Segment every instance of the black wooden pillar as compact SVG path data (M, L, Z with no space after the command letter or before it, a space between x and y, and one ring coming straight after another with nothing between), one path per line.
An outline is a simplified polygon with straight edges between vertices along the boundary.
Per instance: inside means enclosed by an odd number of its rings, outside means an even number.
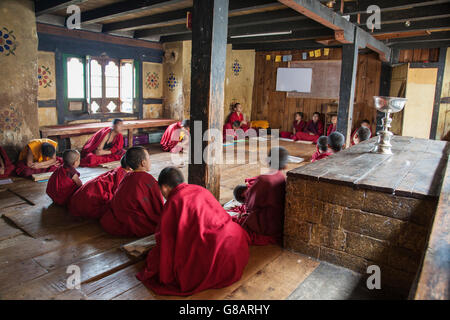
M209 142L203 140L204 132L209 129L216 129L222 132L224 108L224 89L228 17L229 0L194 0L192 12L192 45L191 80L190 129L191 136L190 161L188 169L188 183L200 185L207 188L218 200L220 195L220 166L210 162L206 163L203 153ZM205 138L215 139L209 135ZM221 138L218 142L222 143ZM198 127L201 122L201 128ZM222 146L219 151L222 152Z
M382 96L389 96L390 94L391 81L392 73L392 68L391 64L386 62L382 62L381 69L380 80L380 84L379 95ZM381 112L377 111L376 124L376 132L381 131L383 127L382 122L382 120L385 116L385 114Z
M350 144L353 114L354 100L355 96L356 78L358 58L358 49L359 41L358 28L355 29L354 43L343 45L341 74L340 81L340 88L338 114L337 131L341 132L346 137L346 145L349 146Z
M435 96L433 109L432 120L429 139L436 139L437 130L438 126L438 121L440 108L440 104L442 89L445 64L446 59L447 47L441 47L439 54L438 69L436 85L435 90ZM445 135L445 131L443 134Z

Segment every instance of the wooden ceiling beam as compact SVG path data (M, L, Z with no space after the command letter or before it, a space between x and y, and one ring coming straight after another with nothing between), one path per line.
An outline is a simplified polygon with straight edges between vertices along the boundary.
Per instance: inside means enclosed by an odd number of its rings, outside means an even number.
M71 5L77 5L87 1L89 0L52 0L42 1L43 0L36 2L35 7L35 15L38 16L45 14L47 14L60 10L64 9Z
M427 1L421 0L365 0L359 0L356 2L351 2L345 3L344 10L344 15L349 15L366 14L368 7L372 5L376 5L380 8L382 12L397 10L402 10L414 8L419 7L435 5L442 4L450 2L450 0L429 0Z

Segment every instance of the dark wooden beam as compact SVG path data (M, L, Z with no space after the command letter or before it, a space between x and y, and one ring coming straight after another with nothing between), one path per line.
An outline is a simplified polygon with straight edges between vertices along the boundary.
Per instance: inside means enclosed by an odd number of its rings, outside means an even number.
M450 28L450 19L446 18L439 19L435 19L428 21L429 20L421 21L411 21L410 25L406 27L405 23L399 23L389 24L383 25L381 29L377 30L374 30L373 35L390 33L401 32L406 32L426 30L442 30ZM361 28L367 29L366 25Z
M71 5L76 5L87 1L89 0L52 0L42 1L43 0L36 2L35 7L35 15L38 16L45 14L51 13L56 11L64 9Z
M341 74L340 79L340 87L338 111L337 131L341 132L346 137L346 145L350 146L351 131L353 116L354 101L355 93L358 58L359 42L361 38L358 34L361 29L355 29L355 42L351 44L347 44L343 45Z
M450 47L450 40L440 40L436 41L425 41L411 42L394 44L390 47L393 49L410 49L431 48Z
M157 36L175 35L180 34L186 34L191 32L187 29L186 24L177 24L179 25L166 26L149 29L140 30L136 30L134 34L134 38L145 38Z
M139 12L145 10L149 10L158 8L182 2L184 0L129 0L115 3L94 9L84 12L82 12L81 19L81 23L96 23L104 21L109 19L121 17L130 14Z
M230 38L228 42L234 44L245 43L258 43L284 41L312 40L315 40L322 37L329 37L334 35L333 31L327 28L322 28L318 29L313 29L298 31L293 31L292 34L283 35L261 36L254 36L238 38Z
M422 0L394 0L396 1L388 0L359 0L356 2L350 2L345 4L344 11L344 15L348 15L365 14L367 9L370 5L377 5L381 10L383 12L395 10L403 10L412 8L439 4L446 3L450 2L450 0L430 0L426 1Z
M406 43L424 41L429 41L450 40L450 31L445 31L441 32L434 32L428 35L415 37L403 38L391 39L385 42L388 46L400 43Z
M207 164L212 160L203 158L203 151L208 147L208 141L203 141L203 133L209 129L216 129L220 134L218 143L222 141L221 135L223 122L224 106L224 88L226 60L226 50L228 15L228 0L194 0L192 15L192 49L191 72L191 86L196 89L191 91L190 126L191 141L190 152L190 162L188 168L188 182L206 187L216 198L220 199L220 164ZM197 122L202 123L202 129L196 127ZM221 146L217 152L222 152ZM209 140L214 137L208 136Z
M382 96L388 96L390 95L390 91L392 74L392 67L390 63L384 62L381 65L379 95ZM376 122L376 132L381 131L383 128L382 120L385 116L385 114L381 112L377 111Z
M232 46L233 50L250 50L252 49L258 51L273 51L296 50L301 50L312 49L338 47L342 46L341 42L338 45L326 46L317 42L313 40L300 40L298 41L283 41L279 42L259 43L237 43Z
M430 133L430 139L436 139L436 136L438 125L439 114L441 101L441 97L443 82L444 73L446 61L447 47L441 47L439 55L438 68L437 78L435 90L435 95L431 126Z

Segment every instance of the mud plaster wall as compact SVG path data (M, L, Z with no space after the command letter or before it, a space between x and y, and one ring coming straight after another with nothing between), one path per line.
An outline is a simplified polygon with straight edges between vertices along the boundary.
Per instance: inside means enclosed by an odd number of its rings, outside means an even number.
M0 68L2 72L2 81L0 81L0 133L0 145L6 146L12 157L18 151L31 139L39 137L39 133L37 97L38 92L37 69L37 47L38 45L33 1L26 0L1 0L0 5L0 30L2 34L0 58Z
M189 118L190 114L191 70L191 59L192 41L183 41L164 44L165 57L163 62L164 84L164 117L168 117L178 119ZM224 111L224 120L230 112L230 106L238 101L243 105L243 110L246 120L250 119L251 114L255 63L255 54L254 50L232 50L232 45L227 45L226 71L225 86Z

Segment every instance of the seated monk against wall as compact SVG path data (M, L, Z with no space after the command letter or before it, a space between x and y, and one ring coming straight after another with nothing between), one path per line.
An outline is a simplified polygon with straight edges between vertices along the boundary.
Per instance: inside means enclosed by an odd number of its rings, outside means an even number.
M327 131L327 135L328 137L331 133L336 131L337 129L337 115L333 115L331 118L331 123L328 127Z
M126 162L133 171L126 174L110 202L107 210L102 217L100 221L103 228L108 233L119 236L130 237L143 237L148 236L154 233L157 226L160 222L163 203L163 197L159 189L157 181L151 175L146 172L150 170L150 159L147 150L142 147L139 146L128 149L125 155Z
M148 288L161 295L178 295L183 296L190 295L206 289L221 288L228 286L240 279L249 258L248 237L246 233L239 225L235 223L210 192L201 186L184 183L183 173L175 167L167 167L160 172L158 183L164 196L167 200L164 206L159 232L155 233L156 245L148 254L145 268L137 276Z
M345 143L345 137L339 132L333 132L328 138L328 145L329 149L333 154L339 152L344 149Z
M23 177L29 177L34 174L36 174L55 171L63 162L61 158L56 156L56 150L58 143L52 140L43 138L45 139L34 139L29 142L21 152L17 163L16 164L16 175Z
M245 191L245 186L236 186L241 190L235 190L234 193L236 200L240 201L244 200L245 208L246 212L238 216L235 220L246 230L249 235L251 240L251 244L256 245L281 244L282 242L284 215L286 181L283 172L287 165L289 154L285 148L281 147L271 148L269 155L269 163L271 170L269 173L261 175L250 181L246 181L248 186Z
M112 199L120 183L126 174L131 171L131 169L126 162L125 155L121 159L121 165L113 170L108 171L93 179L87 182L76 191L71 198L68 205L69 211L74 216L97 219L101 218L108 208L108 204Z
M99 165L99 164L116 161L120 160L125 151L123 149L124 141L123 136L121 133L123 124L123 120L119 119L114 119L111 127L104 128L95 133L85 144L81 152L81 161L80 166L85 167L94 167Z
M312 119L307 124L303 132L297 132L293 139L294 140L313 141L311 142L316 143L318 139L322 134L323 136L323 124L321 120L320 119L320 113L316 112L315 112Z
M185 119L181 122L177 122L172 124L168 126L163 135L160 142L161 148L163 151L176 153L185 150L189 147L189 143L190 121Z
M228 117L227 122L228 123L232 125L237 120L240 124L240 129L242 129L245 133L249 128L249 126L247 122L244 118L244 114L242 112L242 106L239 102L233 105L232 111Z
M9 177L10 174L14 171L15 167L13 163L10 160L7 154L3 148L1 146L0 148L0 179L3 179Z
M83 185L80 179L80 173L76 169L80 163L80 153L76 150L65 150L63 154L63 165L58 167L53 173L49 179L46 190L47 195L53 200L53 202L59 205L66 205L76 190Z
M355 132L352 139L353 139L353 144L355 145L359 143L367 140L370 139L371 136L371 132L369 128L362 126Z
M365 127L369 129L370 133L369 140L373 135L370 127L370 123L369 120L363 120L361 123L360 127ZM351 140L351 144L354 145L354 136L355 136L357 131L359 128L352 133Z
M314 162L325 158L333 154L333 153L328 151L328 137L326 136L322 136L318 139L317 144L317 150L312 156L311 162Z
M306 122L303 119L303 113L301 112L296 112L294 116L294 119L292 127L292 132L293 133L284 131L280 132L280 137L282 138L293 139L297 132L303 132L306 126Z

